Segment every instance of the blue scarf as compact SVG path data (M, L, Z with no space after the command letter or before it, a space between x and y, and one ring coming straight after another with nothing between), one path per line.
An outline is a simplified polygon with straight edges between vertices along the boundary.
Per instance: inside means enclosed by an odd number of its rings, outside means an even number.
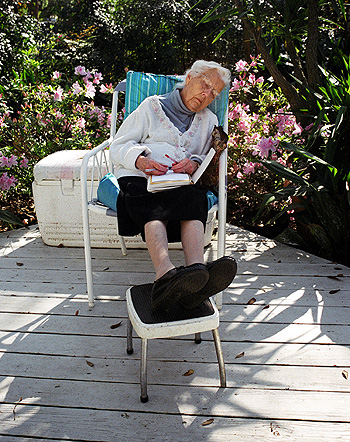
M181 98L180 93L180 89L177 89L169 93L158 97L162 108L166 115L175 126L183 133L189 128L194 118L195 112L189 110L184 104Z

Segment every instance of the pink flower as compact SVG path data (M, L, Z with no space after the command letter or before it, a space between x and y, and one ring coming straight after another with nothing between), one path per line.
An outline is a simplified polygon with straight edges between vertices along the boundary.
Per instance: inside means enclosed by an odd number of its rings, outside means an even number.
M238 129L242 131L247 134L249 131L251 127L251 124L248 118L243 118L238 124Z
M62 101L63 92L64 92L63 88L62 88L59 86L55 92L54 95L54 101Z
M59 79L60 78L62 74L57 71L54 71L52 77L53 80Z
M112 93L113 91L113 86L111 82L109 85L105 84L106 85L101 85L100 90L101 93Z
M11 187L14 187L16 182L17 182L17 179L12 176L8 176L8 175L5 171L0 177L0 189L3 190L7 190Z
M85 95L87 98L94 98L96 91L96 90L92 83L91 82L87 82L86 86L86 90Z
M77 127L81 128L81 129L85 128L86 122L85 118L82 117L78 119L77 122Z
M232 89L230 90L234 91L239 90L241 86L239 81L235 78L232 83Z
M94 77L93 83L95 84L99 84L101 80L102 82L103 78L101 73L100 73L96 73L95 72Z
M229 115L228 115L231 120L233 120L240 117L243 112L244 112L241 105L238 103L233 110L229 112Z
M255 75L254 74L250 74L248 78L248 82L252 84L253 85L257 84L256 83Z
M9 168L18 164L17 161L17 157L14 155L9 156L11 157L6 157L4 156L0 157L0 167L9 167Z
M270 137L268 138L262 138L259 142L257 146L259 149L259 154L261 158L267 158L269 154L270 151L275 152L277 148L278 142L278 140L273 140L270 135Z
M302 126L299 123L295 122L294 125L294 132L293 130L292 134L297 135L301 134L303 130Z
M86 75L84 76L83 80L85 84L88 84L90 79L93 78L90 72L91 71L86 71Z
M77 80L72 86L73 91L73 95L77 95L82 92L83 89L81 87L78 82Z
M83 66L80 65L75 68L75 73L76 75L80 75L82 76L86 75L86 71L84 66Z
M235 64L236 70L238 72L247 71L248 63L246 61L240 60Z
M315 123L310 123L312 124L307 125L304 130L306 131L310 131L312 128L314 124Z
M245 175L249 175L255 172L256 167L258 166L258 163L248 162L246 162L243 168L243 172Z
M22 157L20 161L20 167L24 168L28 168L28 159L26 157Z

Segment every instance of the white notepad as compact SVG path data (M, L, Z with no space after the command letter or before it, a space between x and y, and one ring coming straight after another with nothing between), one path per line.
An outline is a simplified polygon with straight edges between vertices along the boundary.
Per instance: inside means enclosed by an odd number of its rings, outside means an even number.
M192 176L182 173L175 173L170 169L166 174L162 175L150 175L148 178L147 190L150 192L155 192L192 184L196 183L204 172L207 167L214 156L216 152L214 148L211 148L202 163L193 174Z

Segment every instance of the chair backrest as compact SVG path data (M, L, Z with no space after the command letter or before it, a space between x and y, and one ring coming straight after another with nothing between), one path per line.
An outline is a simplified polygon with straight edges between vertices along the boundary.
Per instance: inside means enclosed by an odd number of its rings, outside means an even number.
M184 76L169 76L157 74L129 71L128 70L126 80L125 111L125 118L127 118L130 113L137 108L142 101L149 96L166 94L174 89L176 85L184 81ZM226 87L216 99L208 106L210 110L216 114L220 125L225 127L229 91L229 87Z

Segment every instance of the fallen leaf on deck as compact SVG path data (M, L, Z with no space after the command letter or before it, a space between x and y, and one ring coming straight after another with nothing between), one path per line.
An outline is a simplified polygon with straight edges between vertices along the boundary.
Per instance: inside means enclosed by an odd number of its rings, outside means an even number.
M344 276L341 272L340 274L335 275L338 277L343 277Z
M75 313L75 317L76 316L79 314L79 310L78 309Z
M14 409L13 407L13 412L14 420L16 420L16 409L17 405L21 402L23 398L21 396L20 398L15 404Z
M345 370L342 371L342 376L346 379L348 379L348 372Z
M193 369L189 369L186 373L183 374L183 376L189 376L193 374L194 372L194 370Z
M241 354L236 355L235 359L243 357L245 353L243 352L239 353Z
M263 309L267 309L271 306L267 305L266 305L263 307Z
M330 294L334 294L340 291L340 289L334 289L336 290L332 290L328 293Z
M212 424L214 422L214 418L211 418L205 421L200 425L205 426Z
M120 322L119 322L115 324L110 326L111 329L115 329L121 326L122 322L121 320Z
M255 299L254 297L250 299L247 304L250 305L255 303L256 301L256 297Z
M109 270L109 267L107 267L102 270L105 271Z
M16 262L16 265L19 266L23 266L24 264L20 262Z
M91 366L89 367L94 367L94 364L90 361L86 360L87 365Z

